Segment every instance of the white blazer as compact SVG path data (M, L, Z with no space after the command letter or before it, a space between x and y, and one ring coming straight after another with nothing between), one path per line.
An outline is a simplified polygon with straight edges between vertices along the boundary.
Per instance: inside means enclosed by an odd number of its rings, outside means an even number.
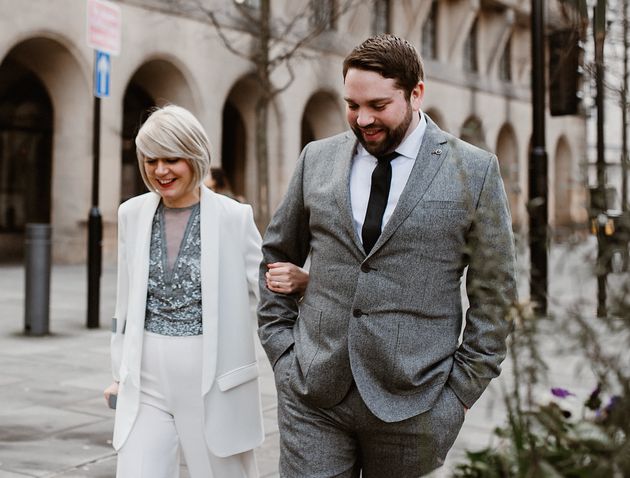
M199 392L204 398L205 406L204 423L207 446L214 455L224 457L250 450L261 444L264 437L254 336L256 326L253 311L258 295L258 270L261 259L261 237L254 223L252 209L201 186L200 211L201 241L201 270L203 341L202 388ZM114 430L113 445L116 450L121 448L129 434L138 413L140 397L140 375L149 266L150 238L153 218L161 197L155 193L149 193L127 200L118 210L118 275L117 298L111 348L113 378L120 382Z

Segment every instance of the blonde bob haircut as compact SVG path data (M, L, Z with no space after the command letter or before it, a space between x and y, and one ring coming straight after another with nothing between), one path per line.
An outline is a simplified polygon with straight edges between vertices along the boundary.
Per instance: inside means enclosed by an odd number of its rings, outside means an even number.
M139 130L135 140L136 150L140 173L145 184L150 191L156 192L147 177L144 165L145 159L159 159L178 158L185 159L189 164L193 172L193 179L192 184L196 187L200 186L210 170L210 150L211 146L203 127L191 112L182 107L174 105L168 105L160 108L155 108L149 117Z

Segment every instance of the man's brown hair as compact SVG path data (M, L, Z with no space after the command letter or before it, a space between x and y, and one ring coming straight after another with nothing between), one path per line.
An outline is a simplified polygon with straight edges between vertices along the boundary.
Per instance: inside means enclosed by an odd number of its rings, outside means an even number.
M383 78L391 78L396 81L396 85L406 93L407 99L409 99L412 91L419 82L424 80L424 72L422 60L414 47L406 40L390 34L383 34L369 38L355 48L345 59L343 65L343 75L344 81L349 68L378 72Z

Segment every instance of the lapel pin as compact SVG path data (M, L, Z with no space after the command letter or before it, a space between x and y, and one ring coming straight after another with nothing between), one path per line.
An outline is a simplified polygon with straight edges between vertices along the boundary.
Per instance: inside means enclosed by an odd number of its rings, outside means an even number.
M430 153L436 155L440 155L442 154L442 150L441 149L437 149L431 152L433 153Z

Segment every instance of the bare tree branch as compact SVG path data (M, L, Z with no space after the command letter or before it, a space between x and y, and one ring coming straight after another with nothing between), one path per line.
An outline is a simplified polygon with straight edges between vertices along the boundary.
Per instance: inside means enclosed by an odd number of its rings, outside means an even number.
M297 51L308 45L312 41L323 33L326 29L326 25L321 24L317 24L300 39L294 42L287 50L271 59L269 63L272 70L275 68L281 63L291 59L295 55ZM346 0L342 7L338 8L333 14L332 21L335 22L343 15L361 3L359 0Z
M212 24L225 47L229 51L233 54L241 58L251 61L251 56L248 52L244 52L237 49L233 46L233 42L229 39L225 33L222 25L218 20L215 12L205 7L197 0L196 2L198 7L208 18Z
M279 31L277 35L272 38L272 44L275 44L284 41L292 35L294 29L298 25L304 20L307 19L310 11L310 4L306 3L300 12L291 19L288 23L283 20L278 20L278 25L282 27L282 31Z
M280 94L288 89L295 79L295 74L292 65L288 62L287 61L286 66L287 70L289 74L289 77L285 83L285 84L279 87L275 88L270 96L274 97Z

